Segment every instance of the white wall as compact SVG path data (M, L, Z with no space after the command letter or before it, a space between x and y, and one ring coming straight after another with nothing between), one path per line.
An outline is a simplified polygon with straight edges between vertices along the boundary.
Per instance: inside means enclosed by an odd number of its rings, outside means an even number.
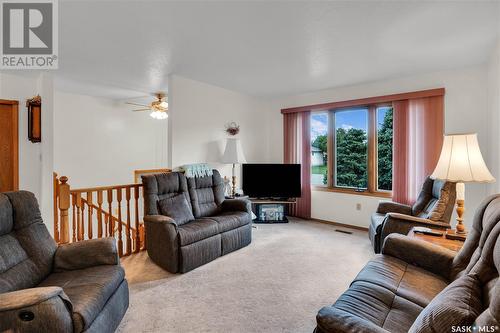
M442 87L446 88L445 103L445 133L472 132L477 132L481 148L484 155L488 155L489 142L488 138L487 83L487 65L461 69L430 73L422 75L393 79L384 80L357 85L330 89L298 95L281 97L270 102L268 118L268 130L269 142L273 142L269 159L277 162L282 161L283 151L283 140L281 108L337 101ZM312 198L312 216L315 218L366 227L369 225L371 214L375 211L379 198L355 195L313 191ZM466 205L467 211L465 215L466 224L470 224L474 210L487 193L487 185L477 184L466 184ZM357 212L356 207L357 203L361 203L361 210Z
M489 145L490 149L486 160L492 173L497 180L497 182L489 186L489 193L500 193L500 133L499 129L500 123L500 40L499 40L496 47L493 52L488 64L488 108L489 114L488 125Z
M132 112L133 107L128 106L121 102L109 99L56 91L55 96L54 157L54 169L58 174L69 177L69 183L74 188L133 183L134 170L141 169L165 168L167 164L167 120L156 120L150 117L148 112Z
M240 132L239 136L247 162L252 163L266 162L269 143L266 136L265 111L264 104L261 100L239 93L211 85L178 76L173 74L169 79L169 105L171 125L169 129L171 165L177 167L185 164L205 162L209 163L220 171L222 175L231 176L231 167L220 163L225 146L225 124L233 121L240 125Z
M52 136L53 114L53 94L52 79L50 74L44 73L41 74L25 73L14 74L0 73L0 98L19 101L19 188L33 192L37 198L39 203L43 218L49 229L52 233L52 165L53 143ZM28 128L27 109L25 105L26 100L38 94L42 96L42 143L33 143L28 140Z

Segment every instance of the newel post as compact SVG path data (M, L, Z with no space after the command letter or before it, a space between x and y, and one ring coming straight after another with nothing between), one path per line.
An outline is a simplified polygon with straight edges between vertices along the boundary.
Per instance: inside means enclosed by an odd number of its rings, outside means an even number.
M70 186L71 185L67 184L68 178L65 176L60 177L59 192L59 204L60 216L59 220L60 224L60 243L69 243L70 240L69 225L68 211L70 206Z

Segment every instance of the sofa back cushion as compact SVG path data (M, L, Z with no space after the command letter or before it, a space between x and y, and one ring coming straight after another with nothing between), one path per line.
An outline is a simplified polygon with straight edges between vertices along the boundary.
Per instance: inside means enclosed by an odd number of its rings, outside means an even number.
M465 243L453 260L451 278L453 279L470 272L479 261L482 256L486 257L488 253L493 251L493 247L491 244L489 248L485 247L487 241L490 237L495 240L498 237L500 216L500 194L496 194L485 199L476 210L472 221L472 225L468 233ZM491 239L489 242L494 242Z
M455 183L436 180L427 177L420 192L417 200L412 208L412 215L428 219L435 221L449 223L453 210L456 197L456 192Z
M160 213L158 203L160 200L173 197L180 194L184 195L191 209L189 194L188 192L186 178L183 173L177 172L173 172L167 173L146 175L142 176L142 181L144 188L144 215L159 215Z
M208 216L212 216L220 212L220 207L224 199L224 184L219 172L217 170L213 170L213 174L210 176L189 178L187 179L188 183L189 195L191 199L191 204L193 209L194 217L199 218Z
M482 284L482 295L484 310L476 320L476 324L480 326L495 326L500 327L500 283L499 279L500 263L500 222L498 219L497 222L484 243L480 258L471 270L471 274L477 274Z
M168 216L175 220L177 225L181 225L193 220L194 218L191 207L186 198L184 194L179 194L172 197L162 199L158 201L158 205L161 215Z
M421 312L409 330L410 333L422 333L449 332L453 326L458 327L471 326L476 318L482 312L481 289L481 283L479 279L476 275L466 275L451 283L434 298Z
M43 222L36 198L32 193L25 191L0 193L0 293L35 287L52 272L53 264L53 257L57 246Z

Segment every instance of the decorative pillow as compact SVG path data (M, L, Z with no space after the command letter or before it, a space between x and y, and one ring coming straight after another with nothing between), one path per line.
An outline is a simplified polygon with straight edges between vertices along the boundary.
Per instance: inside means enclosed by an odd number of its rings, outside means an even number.
M472 275L466 275L454 281L443 290L424 308L410 328L409 332L414 333L452 332L452 326L471 326L482 310L481 291L481 283L476 274Z
M178 195L158 201L159 212L163 215L168 216L175 220L175 221L179 226L189 221L194 220L194 217L188 202L183 194L178 194Z

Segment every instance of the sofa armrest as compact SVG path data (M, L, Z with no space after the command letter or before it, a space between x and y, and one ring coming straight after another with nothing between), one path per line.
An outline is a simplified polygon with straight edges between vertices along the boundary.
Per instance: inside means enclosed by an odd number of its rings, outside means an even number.
M393 233L398 233L403 235L407 235L410 230L414 227L419 226L438 229L446 229L450 227L450 225L446 223L438 222L423 218L407 215L396 213L387 213L386 217L382 226L381 235L382 240L390 234Z
M385 240L382 249L382 254L392 256L402 260L409 264L420 267L426 270L441 276L449 280L453 260L456 254L452 251L437 245L421 240L398 234L390 234Z
M388 333L390 332L367 320L331 306L321 308L316 317L317 327L315 332L320 333L334 333L332 332L341 333Z
M60 287L41 287L21 290L0 294L0 332L9 331L16 332L20 331L25 332L73 332L72 309L71 302Z
M112 236L107 238L95 239L61 245L57 248L54 259L54 271L75 270L101 265L115 265L119 264L119 258L115 240Z
M175 273L179 271L179 246L177 224L173 219L167 216L159 215L149 215L144 217L146 236L147 251L150 258L158 265L172 273Z
M397 213L411 215L412 210L410 206L398 203L386 201L380 201L376 212L380 214L395 213Z
M240 211L247 212L251 215L251 204L249 200L245 199L227 199L222 202L222 203L221 207L223 211Z

